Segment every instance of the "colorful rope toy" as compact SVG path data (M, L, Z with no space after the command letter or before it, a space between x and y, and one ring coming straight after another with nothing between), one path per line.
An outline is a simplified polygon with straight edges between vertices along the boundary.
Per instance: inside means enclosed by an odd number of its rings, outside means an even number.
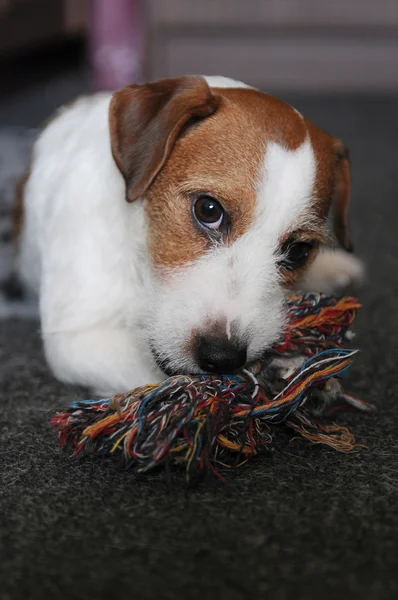
M57 413L52 420L52 425L58 433L60 445L72 447L73 456L85 454L122 455L127 466L131 466L142 472L161 464L177 464L185 467L187 479L208 470L221 477L219 470L223 467L239 466L271 445L273 433L282 427L287 428L315 443L325 444L345 453L357 446L354 437L347 428L320 418L339 409L350 407L362 410L371 410L373 406L344 393L337 379L345 373L357 351L344 349L343 344L353 338L350 328L359 304L355 298L347 297L340 299L318 294L308 294L301 297L289 297L288 302L289 324L283 340L274 347L275 355L303 356L303 364L284 380L279 377L276 369L268 363L257 362L236 375L173 376L158 384L144 386L127 393L101 400L74 401L65 412Z

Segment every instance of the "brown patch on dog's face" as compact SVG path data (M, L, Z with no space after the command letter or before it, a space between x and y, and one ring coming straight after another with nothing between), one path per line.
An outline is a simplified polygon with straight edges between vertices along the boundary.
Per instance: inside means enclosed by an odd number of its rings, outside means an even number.
M144 196L148 220L149 250L155 267L174 268L195 261L218 242L228 245L244 234L254 222L258 187L264 175L264 161L269 142L276 142L286 150L296 150L309 135L317 165L314 201L310 211L321 223L325 222L331 203L336 206L335 228L339 241L348 249L347 214L349 191L349 165L347 160L338 160L338 142L305 119L290 106L268 95L252 89L209 88L204 79L196 77L164 80L143 86L130 86L116 93L110 106L110 127L113 156L126 181L126 196L129 202ZM200 195L207 195L217 200L225 210L227 224L222 231L215 232L198 223L193 214L193 201ZM301 275L299 271L286 277L287 284Z
M350 253L353 249L348 230L348 209L350 197L351 173L348 150L341 141L324 132L307 120L305 121L317 161L317 175L314 193L316 200L314 207L316 214L324 221L332 207L334 218L334 232L339 243Z
M317 201L314 207L319 218L325 218L328 214L333 184L335 163L336 159L333 147L333 138L329 135L318 128L309 121L305 120L306 127L308 132L316 159L317 168L316 181L314 188L314 196Z
M154 264L159 267L176 267L195 261L214 244L214 232L207 232L196 223L192 213L193 198L200 193L211 195L221 203L228 216L230 230L222 236L223 243L230 244L247 231L253 222L256 208L257 185L261 177L267 143L275 141L293 151L303 143L306 132L303 120L291 107L268 95L249 89L213 89L213 93L220 97L219 107L215 113L187 130L177 142L167 163L147 192L145 205L148 217L149 250Z

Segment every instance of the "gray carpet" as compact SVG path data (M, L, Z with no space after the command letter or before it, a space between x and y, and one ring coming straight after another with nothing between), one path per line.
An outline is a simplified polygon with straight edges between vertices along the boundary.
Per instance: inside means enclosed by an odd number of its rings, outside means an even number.
M398 294L398 220L398 123L397 98L337 97L289 97L301 111L320 125L343 138L351 149L354 175L352 219L354 241L359 255L367 261L368 281L362 292L363 309L357 320L358 343L362 352L351 372L348 387L354 393L378 405L376 416L349 415L345 419L367 449L346 455L299 440L277 448L272 456L260 458L228 477L227 484L206 480L196 489L187 492L178 478L170 490L160 472L141 478L119 469L112 461L90 460L76 464L59 450L47 423L52 412L82 394L55 382L43 362L37 323L30 320L7 319L0 324L1 437L0 548L0 595L3 600L56 598L68 600L113 598L164 599L322 599L347 598L380 600L398 598L398 368L398 317L396 305Z

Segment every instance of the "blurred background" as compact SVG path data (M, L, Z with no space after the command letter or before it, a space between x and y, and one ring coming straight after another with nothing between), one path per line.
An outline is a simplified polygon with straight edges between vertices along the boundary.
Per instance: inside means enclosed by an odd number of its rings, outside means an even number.
M182 74L223 74L273 92L352 93L381 93L398 91L398 0L234 0L0 0L0 64L1 124L33 125L50 110L74 95L91 89L106 88L114 89L127 83ZM27 93L31 95L31 108L21 115L19 109Z
M361 181L355 184L354 192L360 195L362 184L367 191L380 183L372 177L380 176L380 169L369 163L369 143L375 156L390 155L387 137L382 132L389 132L397 125L398 69L398 0L239 0L0 0L0 282L6 278L11 268L11 208L16 180L26 163L32 142L39 128L58 106L81 94L101 89L115 89L128 83L184 74L220 74L241 80L282 97L323 128L342 138L352 151L354 175L362 168Z

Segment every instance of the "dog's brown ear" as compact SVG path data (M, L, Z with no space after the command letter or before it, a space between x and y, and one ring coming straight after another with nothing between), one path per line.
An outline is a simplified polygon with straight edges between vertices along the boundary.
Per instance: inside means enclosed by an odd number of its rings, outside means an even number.
M351 242L348 225L348 212L351 188L351 168L350 164L349 151L341 141L337 140L335 144L336 160L336 165L334 185L332 200L332 207L334 232L339 243L349 252L353 252L353 246Z
M167 79L144 85L131 85L116 92L111 101L109 115L112 153L115 161L126 182L126 198L130 203L143 195L165 164L182 129L190 120L210 116L217 109L218 99L211 91L203 77L181 77Z

